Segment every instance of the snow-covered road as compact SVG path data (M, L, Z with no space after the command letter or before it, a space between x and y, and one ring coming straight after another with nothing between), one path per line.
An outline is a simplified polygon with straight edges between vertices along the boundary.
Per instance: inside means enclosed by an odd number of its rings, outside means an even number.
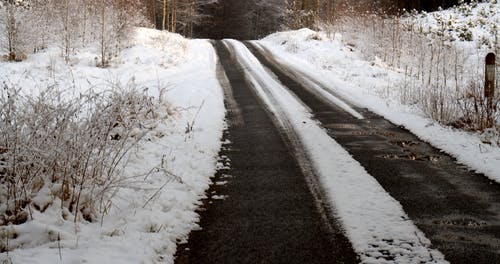
M454 262L490 263L500 261L498 229L500 230L498 211L500 207L500 185L480 174L473 173L441 150L418 138L423 134L427 134L429 129L441 130L440 134L435 134L430 142L456 140L452 145L465 139L457 132L451 132L440 127L419 129L416 136L405 129L362 107L374 108L368 102L372 100L377 101L376 96L355 97L358 104L354 108L364 115L364 120L355 119L341 111L327 112L329 106L316 99L318 92L306 92L312 88L304 87L304 80L314 80L320 89L329 90L351 99L358 92L354 86L363 77L352 77L352 83L336 81L343 71L350 71L343 65L349 60L338 62L339 68L326 71L316 69L298 56L287 54L266 43L254 42L249 46L264 65L271 70L276 77L304 102L332 138L339 143L381 184L386 191L402 205L407 215L445 255L447 260ZM498 170L490 170L498 163L495 159L498 148L488 145L483 153L476 155L476 163L492 162L483 167L494 173L487 176L495 175ZM405 115L409 118L402 123L411 127L419 126L416 116ZM398 109L385 109L384 116L398 116ZM474 152L466 153L462 150L457 153L463 157L472 156ZM321 54L312 44L309 51L313 54ZM473 163L465 163L473 167ZM355 73L367 70L363 69Z
M225 145L221 153L224 165L214 177L215 184L208 191L201 214L201 230L193 231L187 244L181 246L177 254L179 263L283 263L296 264L357 263L356 255L350 243L331 214L322 213L318 201L323 195L310 190L307 182L311 178L304 174L289 148L286 139L282 137L283 133L273 122L267 111L246 80L242 66L236 62L223 43L218 40L215 44L222 66L226 72L222 77L233 92L226 91L226 100L238 104L228 109L229 126L225 133ZM244 122L232 122L240 119ZM294 130L290 125L287 129Z
M227 39L227 44L234 53L239 64L243 66L248 81L273 115L283 131L292 131L286 127L292 125L295 135L287 135L292 138L296 136L300 139L300 143L293 146L296 152L300 152L304 150L331 202L335 212L353 245L354 249L365 263L383 263L387 262L402 263L424 262L429 263L445 263L444 256L438 251L432 248L431 243L419 229L409 219L398 202L390 196L374 178L336 142L329 135L312 117L310 110L273 77L241 42Z

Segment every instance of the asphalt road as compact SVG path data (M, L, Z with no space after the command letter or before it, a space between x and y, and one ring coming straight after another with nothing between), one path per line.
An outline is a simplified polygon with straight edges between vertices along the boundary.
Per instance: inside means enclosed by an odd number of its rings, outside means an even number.
M358 259L348 240L340 230L338 223L328 215L328 208L322 208L319 188L311 188L311 181L307 181L308 173L298 164L298 160L290 151L285 134L276 127L263 105L246 82L241 68L224 45L219 41L214 44L219 56L222 67L227 76L228 81L221 77L221 81L226 91L226 105L229 111L228 116L230 126L225 133L225 139L231 143L225 145L221 155L226 166L218 171L214 179L215 183L207 193L208 197L199 212L201 216L200 229L191 233L188 243L180 245L176 255L176 263L239 263L282 263L287 264L302 263L357 263Z
M489 180L485 176L468 171L465 167L460 165L452 158L420 140L406 129L397 126L370 111L351 105L364 116L365 120L358 120L325 100L305 84L304 78L314 82L309 76L296 72L277 62L268 50L256 48L253 44L246 43L249 48L263 64L273 72L281 82L300 98L306 105L310 107L316 118L328 131L329 135L344 147L384 188L390 195L400 202L411 219L426 235L451 263L500 263L500 184Z

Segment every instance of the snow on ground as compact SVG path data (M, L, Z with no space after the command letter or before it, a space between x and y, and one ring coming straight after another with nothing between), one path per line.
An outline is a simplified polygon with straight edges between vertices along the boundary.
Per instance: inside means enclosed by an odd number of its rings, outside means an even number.
M420 110L415 107L400 104L396 99L390 97L391 91L404 84L404 74L390 69L379 61L370 62L363 60L361 55L343 44L341 35L336 35L333 40L327 38L325 34L312 31L308 29L303 29L296 31L282 32L271 35L257 42L272 52L280 62L300 72L304 72L323 83L328 87L347 98L361 107L366 107L398 125L402 125L424 140L455 157L459 162L478 172L483 173L490 179L500 182L500 148L496 139L490 144L484 144L481 140L481 134L466 132L443 126L425 116Z
M317 172L321 182L336 210L337 215L341 222L355 250L361 258L362 263L446 263L442 254L438 251L431 248L431 243L406 215L399 203L388 194L373 177L336 142L332 139L320 125L312 119L312 115L306 107L292 94L269 74L266 70L242 43L232 40L225 41L234 51L238 60L246 71L246 77L270 110L280 123L281 127L286 131L290 131L289 126L295 131L303 145L295 147L303 147Z
M0 255L0 261L8 260L17 263L172 263L177 242L185 240L192 229L197 227L198 216L195 211L216 170L218 152L220 148L225 114L222 91L215 76L216 55L210 43L202 40L189 41L177 35L139 27L129 47L105 69L95 67L96 48L82 49L73 57L68 66L60 57L59 50L54 48L32 56L25 62L15 63L0 62L0 81L21 87L24 94L37 94L46 86L56 86L64 92L64 96L76 96L89 89L99 90L126 86L132 83L157 99L162 93L171 107L170 116L135 147L122 177L127 179L112 200L114 206L101 223L80 222L75 226L72 221L63 220L58 206L51 206L43 214L35 211L34 220L13 228L19 236L9 242L23 247Z
M158 88L162 88L169 84L170 79L160 75L165 74L167 69L186 64L189 53L187 49L189 44L187 40L176 34L167 34L144 28L136 28L128 48L123 51L119 57L113 58L110 68L99 68L95 65L99 63L99 47L95 45L77 50L70 60L68 64L61 58L61 51L59 47L53 46L42 52L30 55L27 60L17 63L1 62L0 75L0 80L19 87L23 87L23 93L35 95L41 90L51 86L58 86L61 90L66 89L69 96L77 94L90 88L100 90L119 85L124 86L130 81L134 81L141 86L153 88L150 92L155 92Z
M443 36L455 44L462 46L462 48L478 52L477 50L482 49L490 50L494 49L498 41L499 28L500 18L500 2L496 1L485 1L481 3L474 2L461 4L448 9L430 13L423 12L411 18L415 19L423 34L437 33ZM479 52L484 53L484 51Z

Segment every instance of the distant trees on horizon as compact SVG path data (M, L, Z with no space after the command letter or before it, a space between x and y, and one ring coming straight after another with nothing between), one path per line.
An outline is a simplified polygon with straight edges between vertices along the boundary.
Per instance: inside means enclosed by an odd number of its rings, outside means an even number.
M5 25L5 29L0 31L0 50L4 49L8 52L7 61L23 60L27 53L35 53L48 47L49 44L55 44L60 47L62 56L68 62L77 48L86 46L93 43L98 43L101 57L95 63L105 67L108 61L123 47L123 41L128 37L128 33L132 26L150 26L151 24L146 17L145 0L138 1L130 0L0 0L0 25Z
M227 37L244 39L257 38L278 30L308 26L312 26L318 19L327 23L333 23L335 17L341 15L345 11L350 11L347 13L370 11L381 11L388 14L396 14L403 9L433 11L441 7L446 8L458 4L460 0L416 0L412 1L404 0L217 0L212 0L198 5L197 15L199 23L194 23L194 32L188 36L215 38ZM185 0L157 0L161 1L187 1Z

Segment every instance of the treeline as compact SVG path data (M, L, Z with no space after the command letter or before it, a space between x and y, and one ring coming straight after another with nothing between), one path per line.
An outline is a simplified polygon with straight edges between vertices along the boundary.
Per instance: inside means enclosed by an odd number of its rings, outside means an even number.
M282 29L293 29L303 27L314 27L316 22L332 24L336 18L345 15L351 15L357 12L377 12L391 15L401 13L403 9L410 10L419 10L431 11L436 10L440 7L446 8L458 4L461 0L418 0L414 1L398 0L267 0L221 0L199 5L198 12L203 14L201 23L195 24L193 35L197 37L220 38L254 39Z
M23 60L30 53L35 53L46 48L51 44L56 44L61 50L61 55L68 61L77 48L97 44L100 51L100 56L96 61L97 65L106 66L109 60L122 48L132 26L150 26L151 24L147 17L147 8L148 0L13 0L0 0L0 24L6 26L5 30L0 30L0 48L7 51L6 60L15 61Z
M218 39L223 38L248 39L254 39L259 36L263 36L280 28L283 18L285 4L285 0L221 0L217 1L212 1L207 4L203 4L200 11L203 15L203 23L194 26L194 36L197 37Z
M196 26L207 23L211 16L213 15L202 11L212 4L218 2L217 0L148 0L148 8L150 20L153 21L157 29L166 30L176 33L180 33L188 37L194 37L194 30Z
M414 1L392 0L259 0L113 0L0 0L0 7L5 15L0 17L7 26L7 35L0 39L3 46L8 46L9 60L15 60L15 53L39 50L44 47L49 38L56 36L64 48L64 56L67 58L75 43L83 45L92 40L97 40L100 35L103 48L101 59L102 66L106 63L106 51L112 51L111 46L120 46L110 40L102 40L106 38L120 40L129 25L147 25L172 32L180 33L188 37L254 39L282 29L293 29L303 27L313 27L317 22L332 24L336 18L343 15L376 10L391 14L403 9L432 10L457 4L461 0L418 0ZM102 31L110 31L114 34L103 34ZM109 52L109 57L114 52Z
M317 14L327 18L334 18L336 0L231 0L220 0L201 6L201 11L205 16L202 23L196 26L195 25L194 36L208 38L224 38L247 39L254 39L262 37L270 33L283 29L293 28L294 26L305 25L314 20Z
M463 2L468 3L475 0L416 0L412 1L400 0L362 0L358 1L350 0L337 0L334 1L340 15L342 15L342 11L345 10L363 12L369 11L390 14L397 14L406 11L414 10L421 11L435 11L441 8L447 8L458 5Z
M441 7L442 8L447 8L459 4L460 0L415 0L411 1L399 0L393 0L394 4L399 8L403 8L407 10L413 10L434 11ZM471 2L469 1L464 1L467 2Z

